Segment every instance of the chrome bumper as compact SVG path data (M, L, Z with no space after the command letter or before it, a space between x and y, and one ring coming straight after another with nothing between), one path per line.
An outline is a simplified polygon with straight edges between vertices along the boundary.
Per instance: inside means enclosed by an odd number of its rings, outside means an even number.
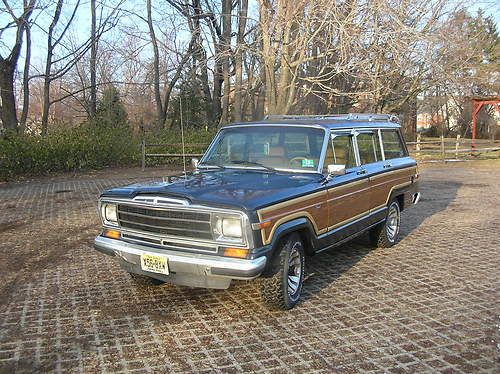
M140 267L140 255L144 254L159 255L167 258L169 270L174 276L149 273L146 274L159 279L169 281L182 274L188 275L192 280L193 276L216 278L241 279L247 280L255 278L261 274L266 264L266 257L259 257L252 260L231 258L201 254L187 253L183 253L175 251L153 248L141 245L108 238L101 236L97 236L94 241L94 248L99 251L105 254L118 257L121 263L125 265L126 269L133 272L144 273Z

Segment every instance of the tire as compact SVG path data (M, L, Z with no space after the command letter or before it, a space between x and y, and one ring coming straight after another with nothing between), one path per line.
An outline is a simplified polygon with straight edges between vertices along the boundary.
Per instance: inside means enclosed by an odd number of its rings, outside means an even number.
M401 213L399 204L397 200L392 200L388 207L387 214L385 221L379 225L371 229L369 233L371 244L376 247L383 248L388 248L393 246L397 242L400 230Z
M298 234L291 234L282 244L275 258L275 263L277 270L275 274L268 278L263 278L261 285L261 292L264 303L271 309L286 310L293 308L298 303L302 289L304 274L304 250L302 242Z
M164 284L165 282L158 279L139 274L131 273L129 273L130 276L135 283L141 286L156 286Z

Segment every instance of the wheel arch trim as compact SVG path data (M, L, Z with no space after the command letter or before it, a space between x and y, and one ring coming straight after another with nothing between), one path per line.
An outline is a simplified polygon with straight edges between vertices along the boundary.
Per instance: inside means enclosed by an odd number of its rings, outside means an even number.
M278 252L280 244L284 238L293 233L303 232L307 232L308 238L308 243L303 243L304 249L308 246L314 246L315 234L314 228L312 223L306 216L301 216L282 223L278 226L276 228L270 244L271 250L269 251L267 264L266 265L266 270L270 270L273 265L273 259ZM302 235L301 238L303 240Z

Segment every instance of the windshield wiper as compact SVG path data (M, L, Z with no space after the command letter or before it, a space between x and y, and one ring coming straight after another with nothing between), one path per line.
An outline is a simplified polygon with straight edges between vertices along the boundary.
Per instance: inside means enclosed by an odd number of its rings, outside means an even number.
M233 164L246 164L258 166L270 171L276 171L276 169L272 167L268 166L265 165L257 162L253 162L245 160L231 160L230 162Z
M204 164L198 164L198 167L213 168L222 169L226 168L224 166L216 164L208 164L202 163Z

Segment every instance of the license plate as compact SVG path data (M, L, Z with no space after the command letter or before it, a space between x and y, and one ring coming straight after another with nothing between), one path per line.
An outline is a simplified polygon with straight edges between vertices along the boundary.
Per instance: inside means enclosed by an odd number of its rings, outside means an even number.
M143 254L140 256L141 264L141 269L145 271L163 274L168 275L169 273L167 258L159 256L151 255L147 254Z

